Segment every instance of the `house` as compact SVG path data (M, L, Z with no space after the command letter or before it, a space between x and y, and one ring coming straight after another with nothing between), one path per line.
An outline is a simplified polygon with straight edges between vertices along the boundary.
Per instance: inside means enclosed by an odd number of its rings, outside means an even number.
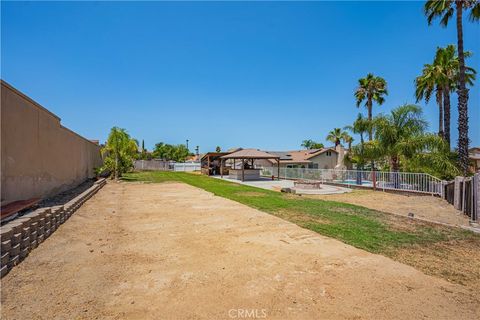
M469 149L469 157L471 165L471 168L473 172L480 172L480 147L474 147Z
M265 152L273 156L271 159L261 158L251 159L251 166L257 168L277 167L278 165L282 168L297 168L320 169L333 169L337 166L339 158L339 152L333 148L312 149L285 151L262 151L255 149L232 148L225 152L210 152L203 155L201 161L202 173L209 175L220 175L220 162L222 157L227 158L224 156L243 150L256 150L260 152ZM242 165L241 161L235 161L235 159L226 159L224 162L224 174L227 174L229 169L240 169ZM279 164L276 157L279 157Z
M280 167L293 168L327 169L333 169L337 165L338 153L334 148L323 148L321 149L298 150L288 151L267 151L271 154L280 156ZM268 167L275 166L276 162L273 160L257 160L255 163L256 166Z

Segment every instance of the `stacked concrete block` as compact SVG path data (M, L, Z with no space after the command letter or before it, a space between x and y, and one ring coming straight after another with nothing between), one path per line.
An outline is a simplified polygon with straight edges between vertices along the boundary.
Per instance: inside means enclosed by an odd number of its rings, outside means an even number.
M54 223L54 228L56 229L65 221L64 216L64 209L63 205L61 206L55 206L51 208L51 210L53 217Z
M45 213L48 208L42 208L29 213L21 217L24 218L29 218L30 220L30 248L32 249L37 247L38 245L39 226L39 222L40 218L44 216Z
M10 261L10 254L12 251L13 244L12 243L13 229L9 226L2 226L0 229L1 252L1 276L3 277L8 271L10 269L9 265ZM20 246L18 246L18 252L19 254L19 250Z
M100 189L106 184L106 179L100 179L94 183L94 185L64 205L56 206L49 208L41 208L20 217L0 227L1 255L1 278L5 275L16 265L28 256L29 252L35 248L43 242L69 218L81 205L95 194Z

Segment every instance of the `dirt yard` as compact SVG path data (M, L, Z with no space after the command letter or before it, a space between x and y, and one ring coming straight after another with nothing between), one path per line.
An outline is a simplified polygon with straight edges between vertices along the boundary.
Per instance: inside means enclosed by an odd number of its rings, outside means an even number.
M476 319L480 311L480 303L467 288L422 273L410 267L381 256L368 253L302 228L273 216L181 183L148 184L132 183L110 183L80 209L48 239L2 280L2 319L224 319L255 318L278 319Z
M362 206L379 211L408 216L409 213L414 213L414 216L425 220L439 222L452 225L463 226L469 226L469 221L468 217L462 214L451 205L445 201L437 197L421 195L405 195L379 191L363 190L354 189L351 193L340 194L322 195L308 196L314 198L349 203Z

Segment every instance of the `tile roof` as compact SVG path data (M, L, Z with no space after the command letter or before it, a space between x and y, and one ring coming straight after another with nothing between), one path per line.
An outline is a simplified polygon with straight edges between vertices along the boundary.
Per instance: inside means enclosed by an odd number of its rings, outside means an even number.
M277 155L280 157L280 163L310 163L311 161L310 159L323 153L329 151L338 152L333 148L323 148L321 149L307 149L303 150L281 151L268 151L269 153Z
M243 149L238 151L237 151L221 157L221 158L226 159L277 159L281 158L277 155L256 149Z

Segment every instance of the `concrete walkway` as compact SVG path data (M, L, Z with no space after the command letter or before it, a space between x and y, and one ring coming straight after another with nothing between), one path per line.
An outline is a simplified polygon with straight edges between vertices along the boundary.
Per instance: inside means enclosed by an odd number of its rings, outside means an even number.
M296 194L320 195L335 194L341 194L351 192L351 189L336 186L328 185L322 185L320 189L299 189L294 187L294 180L272 180L271 178L267 178L261 177L259 180L243 181L228 178L228 176L224 176L223 178L219 176L212 176L215 178L220 179L231 182L269 190L279 191L283 188L295 188Z

